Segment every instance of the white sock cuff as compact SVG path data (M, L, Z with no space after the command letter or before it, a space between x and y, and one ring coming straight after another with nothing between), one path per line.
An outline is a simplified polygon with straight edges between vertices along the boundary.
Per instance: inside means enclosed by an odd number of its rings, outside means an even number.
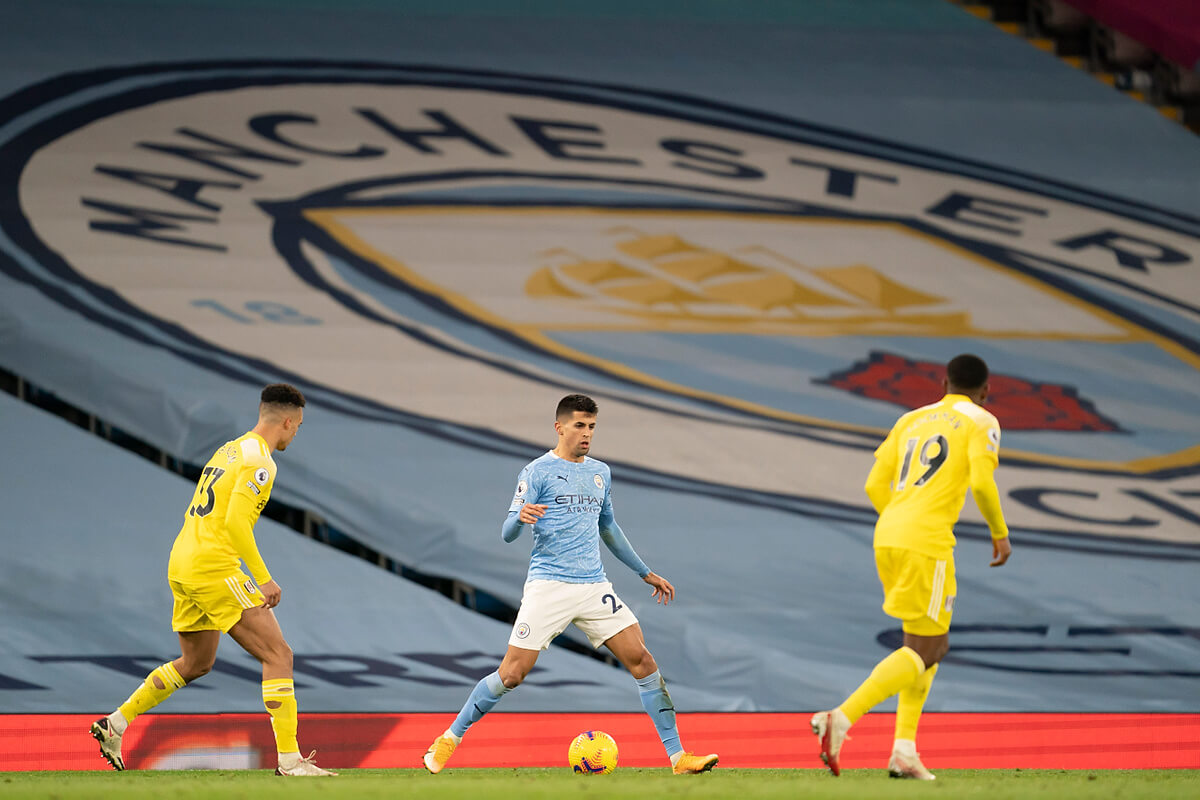
M642 691L652 691L659 688L665 684L658 669L656 671L642 678L635 680Z
M497 671L486 676L485 683L488 689L494 696L499 697L512 690L509 687L505 686Z

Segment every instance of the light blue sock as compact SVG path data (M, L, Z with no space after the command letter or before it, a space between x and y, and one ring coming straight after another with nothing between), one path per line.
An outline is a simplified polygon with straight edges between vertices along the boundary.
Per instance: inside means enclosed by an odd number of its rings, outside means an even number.
M656 671L650 675L637 680L641 702L646 712L651 718L669 757L673 756L683 750L677 729L674 706L659 671Z
M450 727L451 732L456 736L460 737L464 736L469 727L479 720L494 707L503 695L510 691L502 682L497 672L493 672L480 680L475 686L463 707Z

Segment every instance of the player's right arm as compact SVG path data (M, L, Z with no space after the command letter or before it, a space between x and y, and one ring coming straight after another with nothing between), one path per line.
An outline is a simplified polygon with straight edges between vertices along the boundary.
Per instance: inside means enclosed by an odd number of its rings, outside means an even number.
M899 421L881 445L875 450L875 462L868 476L864 489L877 513L881 513L890 501L893 494L892 482L896 472L897 463L896 430L899 426Z
M1012 552L1008 528L1001 508L999 491L994 478L994 472L998 465L998 455L1000 439L1000 428L993 420L989 424L977 425L968 442L968 454L970 489L976 504L989 527L993 544L993 559L990 566L1002 566Z
M502 539L506 542L513 542L519 537L525 526L535 524L545 513L547 505L527 502L538 499L541 489L540 476L527 465L520 474L510 509L501 529Z

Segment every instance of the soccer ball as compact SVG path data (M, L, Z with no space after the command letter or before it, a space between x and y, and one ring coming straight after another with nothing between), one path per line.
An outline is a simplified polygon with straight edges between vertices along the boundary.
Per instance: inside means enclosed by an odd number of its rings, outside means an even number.
M569 763L576 774L609 774L616 768L618 761L618 748L613 738L603 731L585 731L576 737L571 743L568 754Z

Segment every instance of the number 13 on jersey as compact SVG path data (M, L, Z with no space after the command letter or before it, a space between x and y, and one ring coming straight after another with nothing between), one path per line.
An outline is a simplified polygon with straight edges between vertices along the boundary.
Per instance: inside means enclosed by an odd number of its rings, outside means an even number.
M224 469L209 466L204 469L196 491L196 501L189 510L189 515L202 517L206 516L213 511L216 499L213 486L218 479L226 473ZM200 502L203 497L204 503Z

